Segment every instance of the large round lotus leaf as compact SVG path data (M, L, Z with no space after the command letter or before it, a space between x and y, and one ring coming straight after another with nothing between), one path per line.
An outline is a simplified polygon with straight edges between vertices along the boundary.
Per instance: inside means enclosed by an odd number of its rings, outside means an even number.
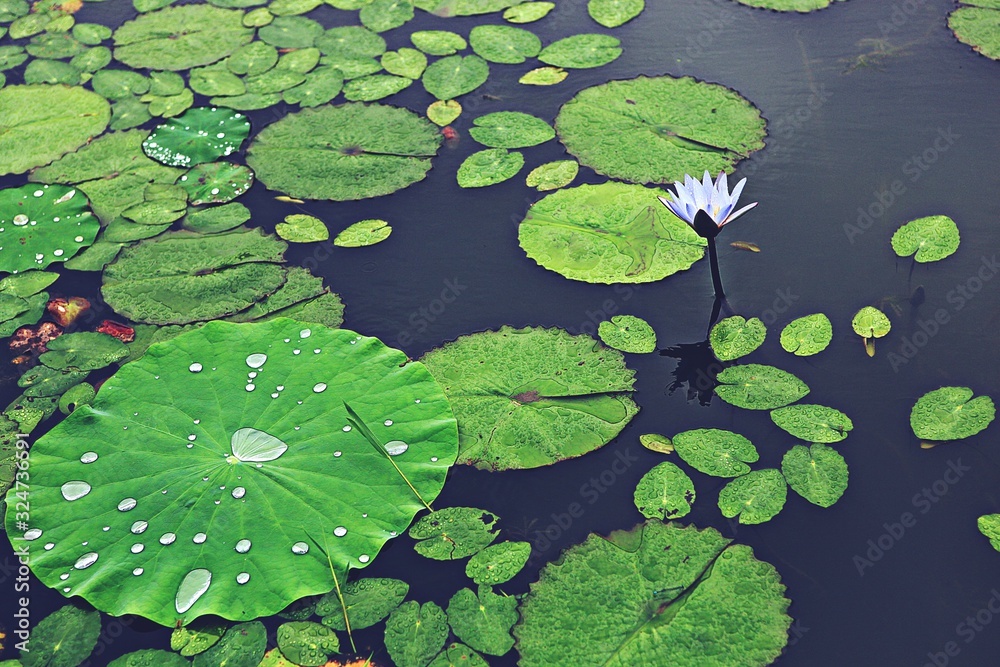
M479 586L478 594L467 588L460 589L450 600L447 609L448 622L457 637L475 650L491 655L505 655L513 646L514 640L510 633L511 629L518 620L517 605L518 597L495 594L488 586Z
M780 343L783 349L798 356L808 356L816 354L826 349L832 340L833 333L831 321L824 313L816 313L798 318L789 323L782 331L780 335Z
M414 0L412 4L419 9L444 17L477 15L496 12L503 10L519 3L522 0Z
M512 64L519 64L530 58L537 56L541 50L541 40L528 30L511 26L495 25L483 25L472 28L468 39L474 52L489 62Z
M526 85L548 86L557 84L566 79L568 74L563 68L545 66L531 70L523 75L519 79L519 83Z
M916 262L923 263L941 260L955 253L960 243L959 231L955 222L947 216L937 215L912 220L896 230L891 239L891 246L899 257L913 256ZM996 14L1000 17L1000 10Z
M378 33L385 32L403 25L414 17L414 8L409 0L373 0L368 4L360 9L359 19L366 28Z
M778 514L785 505L787 494L787 484L781 472L776 469L770 468L750 472L729 482L719 493L718 505L723 515L728 518L738 517L739 524L750 525L759 524L768 521Z
M427 117L434 123L442 127L447 126L459 117L462 111L461 105L457 102L453 100L442 101L438 100L429 105L427 111Z
M339 571L365 567L394 533L404 531L422 505L409 484L428 502L438 495L457 450L455 423L444 394L420 363L408 363L404 353L347 330L306 326L294 320L278 319L264 323L238 324L214 321L150 348L105 383L92 406L81 407L32 446L32 529L27 539L55 546L32 556L32 569L43 583L84 599L110 615L136 614L170 626L209 614L235 619L272 615L302 597L332 590L331 563ZM393 462L348 422L345 401L395 455ZM8 532L15 534L14 505L10 504ZM225 639L199 658L219 649Z
M778 657L788 640L787 632L792 620L786 613L789 603L777 572L771 565L756 560L750 547L731 543L712 528L702 530L652 520L628 532L615 532L607 539L594 535L563 553L560 559L547 565L521 605L522 621L515 629L522 667L550 667L664 665L675 667L740 667L768 665Z
M292 48L306 48L314 46L315 41L324 31L323 26L314 20L300 16L282 16L276 18L269 24L261 28L258 32L259 38L268 44L281 49Z
M766 336L766 328L762 321L757 318L746 319L741 316L731 316L720 321L711 328L709 339L712 349L717 358L723 361L730 361L748 355L759 347L763 343Z
M140 16L123 24L114 32L115 58L131 67L178 71L210 64L221 60L252 39L254 31L242 25L243 12L200 4L194 4L166 8Z
M788 12L793 11L804 13L822 9L830 5L835 0L736 0L740 3L752 7Z
M109 103L99 95L79 87L38 84L34 85L8 86L0 89L0 160L0 175L23 172L31 168L46 164L66 153L76 149L104 131L112 117Z
M571 279L604 284L653 282L690 267L704 255L705 240L656 201L656 197L668 193L638 185L609 182L598 185L587 185L556 191L532 205L519 228L519 243L528 256L544 267Z
M603 446L618 434L639 410L627 392L633 391L634 373L626 367L621 352L602 348L588 335L575 336L559 329L501 327L500 331L490 331L464 336L426 354L422 360L442 384L459 421L461 451L458 461L486 469L534 468L581 455Z
M250 146L247 161L267 187L295 197L342 201L368 198L388 194L423 179L440 144L441 137L433 124L405 109L375 104L352 103L306 110L291 114L262 130Z
M492 148L521 148L533 146L543 143L555 137L555 132L550 125L540 118L521 112L493 112L492 113L477 117L473 122L474 126L468 131L473 139L482 144Z
M579 169L579 164L574 160L560 160L543 164L530 171L525 181L527 185L543 192L558 189L569 185L577 176Z
M464 56L454 55L442 58L429 65L424 72L421 80L426 91L439 100L450 100L472 91L482 85L487 80L489 73L489 67L485 60L476 55Z
M191 205L196 206L204 204L229 202L247 191L253 183L253 172L245 166L224 162L215 162L195 166L176 181L187 193Z
M468 45L465 39L460 35L450 31L432 30L430 31L417 31L411 34L410 39L415 47L428 55L441 56L448 56L465 49Z
M343 90L345 98L350 101L370 102L380 100L402 91L413 83L413 79L404 77L385 74L374 74L349 80L344 86Z
M521 24L535 22L547 16L555 6L555 2L539 1L531 1L527 2L523 2L506 10L503 15L504 20L513 23Z
M798 378L790 373L771 366L756 364L728 367L716 376L719 383L714 392L723 400L735 406L747 409L767 410L783 407L800 399L809 393L809 387Z
M277 634L277 644L282 654L295 664L304 667L319 667L326 664L330 654L338 653L340 649L339 641L334 631L318 623L306 621L294 621L285 623L278 627Z
M599 67L609 63L618 58L622 52L619 39L609 35L599 34L582 34L563 38L545 47L538 55L538 59L542 62L555 67L584 69Z
M598 23L607 28L613 28L621 26L639 15L643 10L645 6L644 0L589 0L587 6L588 14Z
M988 515L980 516L977 521L977 526L980 532L989 539L992 547L1000 552L1000 514L992 514Z
M94 242L100 227L98 219L91 214L86 198L77 189L61 185L30 185L0 191L0 272L18 273L27 270L43 268L54 262L64 262Z
M601 340L608 346L625 352L636 353L649 353L656 350L656 335L651 326L643 319L629 315L618 315L612 317L610 321L602 321L598 328L598 334Z
M634 492L634 502L637 509L645 518L672 519L679 518L688 514L695 499L695 488L688 475L673 463L663 462L654 467L641 478Z
M787 452L782 459L781 470L789 486L797 493L812 503L822 507L829 507L839 500L848 486L848 470L846 462L836 450L823 444L814 444L809 447L797 445Z
M341 247L364 247L376 244L388 238L391 234L392 228L386 221L377 219L358 221L345 229L334 238L334 245Z
M667 183L683 179L684 175L730 171L738 161L764 146L765 122L758 109L737 93L720 85L700 82L692 78L652 77L641 76L631 80L610 82L583 90L563 106L556 120L556 128L568 151L582 163L609 177L640 183Z
M964 4L977 6L960 7L951 13L948 18L948 25L960 41L971 46L978 52L995 60L1000 60L1000 7L995 3L982 0L963 0Z
M89 657L96 646L101 632L101 617L96 611L87 611L71 605L66 605L42 619L31 629L30 650L21 652L20 663L25 667L75 667L83 662Z
M181 324L212 319L239 312L281 287L286 280L285 269L279 265L287 244L258 230L243 230L203 237L185 232L168 233L123 250L116 260L104 270L102 296L115 311L135 321L156 324Z
M718 429L696 429L679 433L672 439L672 449L689 465L703 473L719 477L737 477L751 471L747 464L757 462L760 456L753 444L742 435L729 431Z
M409 585L405 582L395 579L383 578L365 578L347 583L342 588L343 605L334 591L323 596L316 605L316 613L323 617L323 624L336 630L346 630L344 615L345 606L352 630L364 629L376 624L386 617L403 602L409 590Z
M250 132L250 124L245 115L230 109L214 107L199 107L190 109L182 115L156 127L143 143L143 151L150 157L164 164L187 167L216 160L220 157L227 156L239 148Z
M524 164L523 154L517 151L511 151L501 148L478 151L468 156L460 166L457 172L457 181L459 186L465 188L474 188L490 186L513 178L521 169Z
M381 57L381 63L384 69L390 74L415 79L420 77L427 65L427 58L422 52L411 48L403 47L398 50L384 53Z
M834 443L844 440L853 428L853 423L847 415L833 408L819 405L799 404L776 409L769 414L776 425L795 437L813 443Z
M466 575L476 583L482 585L495 585L503 583L511 579L519 573L527 563L531 553L531 544L527 542L504 542L487 547L470 558L465 567Z
M462 644L456 642L448 645L427 667L489 667L489 664L476 652Z
M408 535L418 541L413 545L416 552L428 558L439 560L455 560L467 557L479 552L492 542L497 536L496 524L498 517L490 512L470 507L450 507L425 515L410 528Z
M386 51L386 43L384 38L368 29L360 26L343 26L331 28L315 39L315 45L325 55L338 58L371 58L378 57Z
M927 393L916 402L911 411L910 423L915 435L922 440L939 441L959 440L973 436L986 428L995 418L995 407L991 398L985 395L973 398L973 391L966 387L943 387Z

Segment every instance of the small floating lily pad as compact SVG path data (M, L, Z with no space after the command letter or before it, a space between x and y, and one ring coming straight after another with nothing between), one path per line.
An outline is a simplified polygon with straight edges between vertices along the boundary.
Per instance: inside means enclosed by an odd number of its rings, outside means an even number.
M434 560L455 560L467 557L479 552L495 540L497 536L496 522L499 517L487 511L468 507L450 507L425 515L410 528L409 536L418 541L414 546L417 553Z
M414 8L409 0L374 0L362 7L359 13L359 19L365 27L377 33L385 32L402 26L414 17Z
M231 109L212 107L199 107L190 109L182 115L156 127L143 143L143 151L150 157L169 166L191 166L216 160L238 150L250 132L250 124L246 116Z
M427 667L489 667L489 664L477 653L470 648L460 643L455 642L448 645Z
M891 239L891 245L898 256L903 257L913 256L916 262L923 263L938 261L951 255L958 250L960 239L958 227L950 217L941 215L917 218L908 222L895 231ZM1000 11L996 11L998 18L1000 20Z
M430 64L424 72L422 78L422 82L426 91L439 100L450 100L473 91L486 82L489 75L489 67L485 60L476 55L464 56L454 55L442 58Z
M706 474L719 477L735 477L746 474L751 470L747 464L759 461L759 454L751 441L739 434L721 429L697 429L678 433L672 440L674 451L687 463L697 470Z
M344 95L346 100L368 102L380 100L395 94L409 87L414 82L410 78L385 74L373 74L367 76L356 78L346 82L343 89Z
M769 414L776 425L795 437L813 443L832 443L839 442L845 439L853 428L853 423L848 416L836 409L818 405L799 404L776 409Z
M181 656L189 657L200 654L218 642L225 633L228 626L222 623L202 622L198 621L185 627L176 628L171 634L170 643L171 649L179 652Z
M922 440L935 441L948 441L968 438L980 432L990 425L995 419L995 407L992 399L985 395L973 398L974 392L968 387L943 387L927 393L916 402L911 411L910 423L915 435Z
M644 517L668 520L682 517L688 514L695 499L695 488L689 477L679 467L669 462L662 462L645 474L640 480L634 492L634 502L636 507Z
M250 211L241 203L230 203L219 206L214 206L198 210L190 210L182 223L185 228L204 234L216 233L230 230L248 221L251 217Z
M741 316L732 316L723 319L714 325L710 332L709 340L713 351L717 358L723 361L729 361L740 358L749 354L758 348L764 342L766 335L766 328L762 321L755 317L747 320Z
M561 82L567 78L568 72L561 68L547 66L531 70L523 75L519 79L519 83L526 85L546 86L553 85Z
M645 0L589 0L587 6L588 14L599 24L607 28L616 28L637 17L645 8Z
M447 617L443 609L432 602L422 604L412 600L401 604L390 616L386 623L385 634L385 646L396 667L421 667L426 665L443 649L449 633Z
M205 204L229 202L247 191L253 183L254 174L248 167L227 162L213 162L197 165L181 176L177 182L187 193L191 205L196 206Z
M282 654L295 664L304 667L320 667L326 664L330 655L340 652L340 643L334 631L325 626L318 623L307 621L291 621L282 624L277 630L277 645Z
M438 56L448 56L465 49L468 45L465 39L460 35L451 31L435 30L413 32L410 37L411 41L416 48L429 55Z
M324 30L323 26L316 21L302 16L278 16L272 22L258 30L258 37L263 41L279 49L295 49L312 47L319 36L323 34Z
M650 433L648 434L643 434L639 436L640 444L648 450L666 454L670 454L674 452L675 448L670 439L660 434Z
M810 356L818 353L826 349L832 340L833 333L831 321L824 313L816 313L795 319L784 328L780 335L780 343L783 349L798 356Z
M629 315L618 315L612 317L610 321L606 320L601 322L598 329L598 335L605 344L612 348L631 353L649 353L656 350L656 335L651 326L643 319Z
M372 626L384 619L403 602L409 590L409 585L403 581L387 578L364 578L346 583L342 588L343 607L335 591L328 593L321 598L316 606L316 613L323 617L323 625L342 631L346 630L344 611L345 606L352 630L358 630Z
M716 376L720 385L715 388L716 394L723 400L735 406L747 409L767 410L783 407L800 399L809 393L809 387L797 377L786 371L771 366L756 364L748 364L726 368Z
M779 513L785 504L787 496L787 484L781 472L776 469L770 468L750 472L729 482L719 493L718 505L723 515L728 518L738 517L739 524L752 525L767 522Z
M556 136L553 128L543 120L526 113L505 111L492 113L477 117L473 122L474 126L468 131L473 139L482 144L492 148L523 148L538 145L550 140Z
M372 219L370 220L363 220L353 224L340 232L334 239L334 245L341 247L364 247L376 244L388 238L392 232L392 228L385 220Z
M61 335L46 345L48 351L39 356L39 361L46 366L55 370L88 371L100 369L122 360L129 354L126 345L116 338L106 334L93 332L79 332Z
M427 58L423 53L415 49L404 47L398 50L384 53L381 57L381 63L384 69L391 74L417 80L420 77L427 65Z
M503 12L503 19L511 23L520 24L529 23L537 21L548 15L555 6L555 2L539 1L528 1L516 5Z
M514 5L519 4L520 0L414 0L413 3L415 7L442 17L463 16L477 15L498 12Z
M518 620L517 606L518 600L515 596L497 595L487 586L479 586L478 594L467 588L460 589L450 600L447 609L448 622L456 636L472 648L486 654L499 656L508 653L513 646L514 640L510 633L511 629Z
M508 581L518 574L526 564L530 556L532 548L529 542L503 542L486 547L478 553L472 556L466 565L465 574L476 583L482 585L496 585Z
M21 652L21 664L25 667L74 667L84 662L90 656L97 644L101 630L101 615L95 611L81 609L73 605L66 605L40 620L31 631L30 650ZM25 531L18 531L18 536Z
M315 40L315 45L324 55L340 59L359 58L376 58L386 52L386 40L376 33L364 27L358 26L339 26L327 30Z
M980 532L989 539L992 547L1000 552L1000 514L992 514L988 515L980 516L977 521L977 526Z
M524 164L523 154L517 151L510 151L500 148L479 151L468 156L459 167L457 174L457 181L460 187L467 188L485 187L503 182L512 178L520 171Z
M453 100L443 101L438 100L428 106L427 113L427 118L437 125L443 127L448 125L458 118L462 111L461 105L457 102Z
M537 56L540 61L551 66L562 68L586 69L600 67L617 59L623 53L619 40L613 36L601 34L582 34L563 38L545 47Z
M887 316L880 310L871 306L865 306L856 313L852 320L852 327L855 333L863 338L867 354L874 357L875 352L874 339L883 337L888 334L891 329L891 323Z
M94 242L100 227L98 219L91 214L86 198L78 189L62 185L30 185L0 190L0 272L17 273L33 269L41 269L55 262L64 262Z
M495 25L482 25L472 28L469 37L469 42L474 52L489 62L509 64L518 64L536 56L541 52L541 40L528 30L511 26Z
M285 217L284 221L276 225L275 232L280 238L293 243L306 243L323 241L329 239L329 231L324 222L316 217L304 214L293 214Z
M530 171L525 181L527 185L543 192L558 189L569 185L576 177L579 171L579 164L574 160L560 160L543 164Z
M821 507L830 507L842 496L848 485L848 469L844 458L834 449L823 444L814 444L808 447L799 444L787 452L782 459L781 470L789 486L797 493L810 502Z
M342 90L344 79L342 72L337 68L329 66L321 66L307 74L305 82L282 92L282 99L289 104L297 104L301 107L306 108L319 106L327 103L334 99Z
M145 14L123 24L114 32L114 57L130 67L178 71L211 64L224 58L252 39L254 31L242 25L243 12L200 4L194 4L166 8Z

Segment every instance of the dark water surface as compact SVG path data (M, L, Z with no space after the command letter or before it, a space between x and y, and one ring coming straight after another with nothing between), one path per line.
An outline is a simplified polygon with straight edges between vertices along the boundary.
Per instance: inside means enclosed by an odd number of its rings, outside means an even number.
M773 521L759 526L739 526L723 518L714 502L725 481L694 474L698 498L685 522L715 527L778 568L792 600L792 643L777 663L785 667L864 665L994 665L1000 663L1000 620L984 609L1000 588L1000 556L976 529L977 516L1000 511L997 425L969 440L922 451L908 424L909 409L921 394L943 385L965 385L999 399L1000 264L1000 207L995 155L1000 151L999 66L954 40L945 23L951 0L851 0L805 17L754 10L727 0L650 0L640 18L614 31L626 50L618 61L597 70L577 70L551 89L520 86L516 78L535 65L493 66L488 84L465 99L458 147L443 148L426 180L391 196L358 203L282 204L259 183L240 200L254 211L253 224L268 228L298 209L324 218L335 232L363 218L386 218L395 229L389 241L367 249L291 246L290 261L312 267L347 303L345 326L402 348L414 358L456 336L508 324L555 326L592 333L598 321L624 311L650 321L663 348L702 341L713 303L708 262L658 283L635 287L591 285L567 280L527 259L517 243L517 224L537 194L522 183L528 169L566 155L557 141L526 150L527 166L516 179L490 188L464 191L454 183L457 166L479 147L466 134L473 117L498 110L521 110L553 121L560 105L584 87L641 74L691 75L732 87L759 106L769 122L768 146L736 171L750 178L743 198L761 204L720 236L723 277L735 312L767 321L770 338L752 361L777 365L799 375L812 389L808 401L843 409L857 428L838 448L850 465L850 488L834 507L822 510L790 492L787 506ZM638 479L663 458L640 447L638 434L706 427L731 428L751 438L761 453L760 467L776 467L794 439L773 426L767 413L740 410L714 399L707 408L682 389L669 392L677 360L655 354L630 356L641 412L616 440L597 452L544 469L493 474L462 468L454 470L437 506L473 505L499 514L506 539L531 539L538 555L503 591L523 593L544 564L591 533L630 527L640 520L631 498ZM365 576L397 576L411 583L411 598L443 604L465 581L463 563L436 563L416 556L404 537L387 547ZM948 214L958 222L963 238L957 254L939 263L917 266L895 257L888 243L892 233L904 221L930 214ZM828 313L836 330L831 348L815 357L798 359L778 349L779 328L795 317L818 311ZM107 649L94 665L136 648L165 647L168 632L138 620L123 629L106 621ZM581 0L563 0L550 17L528 27L548 42L571 33L596 31ZM863 305L881 305L894 327L871 360L850 328L850 318ZM461 32L500 16L443 20L419 12L416 20L385 36L394 50L416 29L438 28ZM11 549L0 546L2 625L11 626L13 577ZM126 2L87 6L77 18L116 24L134 13ZM95 296L94 276L67 272L52 292ZM32 580L34 621L61 604L61 597ZM432 100L418 84L388 101L422 111ZM281 107L250 113L256 130L287 112ZM357 638L384 658L380 631L363 631ZM930 336L917 335L940 308L949 320ZM731 249L732 240L753 241L763 249L759 255ZM577 183L605 180L584 167ZM925 303L914 308L909 296L922 285ZM569 521L568 507L581 504L584 515ZM309 16L329 21L335 13L320 9ZM490 664L515 665L515 653ZM910 512L910 527L895 526Z

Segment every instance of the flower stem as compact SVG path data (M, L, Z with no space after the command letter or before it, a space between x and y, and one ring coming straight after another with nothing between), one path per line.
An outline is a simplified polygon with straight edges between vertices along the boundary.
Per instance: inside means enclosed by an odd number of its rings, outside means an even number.
M724 299L725 295L720 274L718 258L716 245L714 236L708 239L709 256L711 265L711 269L716 299Z

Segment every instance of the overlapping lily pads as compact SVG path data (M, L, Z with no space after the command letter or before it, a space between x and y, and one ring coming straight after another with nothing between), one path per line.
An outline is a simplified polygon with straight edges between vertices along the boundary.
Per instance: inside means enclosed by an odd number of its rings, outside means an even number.
M114 33L114 57L130 67L177 71L210 64L221 60L252 39L253 30L242 25L242 11L199 4L163 8L143 15L121 25Z

